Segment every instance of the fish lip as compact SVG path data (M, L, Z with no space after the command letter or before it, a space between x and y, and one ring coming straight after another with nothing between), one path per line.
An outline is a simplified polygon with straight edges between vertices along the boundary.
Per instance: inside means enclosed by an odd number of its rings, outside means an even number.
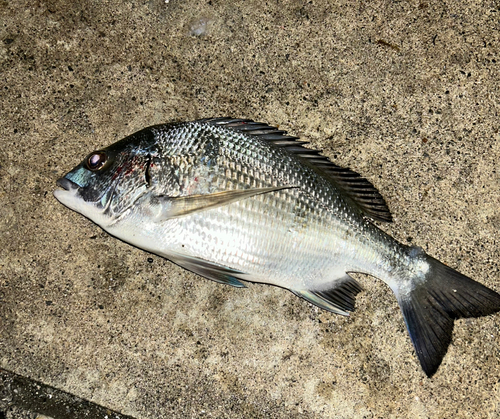
M70 190L78 189L79 186L75 183L68 179L64 177L60 177L56 182L57 185L67 191L72 191Z
M75 206L76 199L79 195L79 185L65 177L61 177L55 182L59 188L55 189L53 192L54 197L63 204L73 209Z

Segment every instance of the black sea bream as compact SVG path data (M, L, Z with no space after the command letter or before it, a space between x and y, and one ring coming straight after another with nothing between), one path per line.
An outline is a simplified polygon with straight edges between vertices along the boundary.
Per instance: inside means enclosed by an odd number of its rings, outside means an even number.
M343 315L354 309L356 295L362 288L349 274L355 272L369 274L386 282L393 291L399 303L418 358L426 375L431 376L437 370L450 344L454 319L487 315L500 310L500 295L439 262L417 247L406 247L376 227L370 220L391 221L391 216L384 200L371 183L351 170L336 166L316 151L303 147L304 142L268 125L240 119L218 118L181 123L173 123L146 128L108 147L92 153L79 165L59 180L55 196L63 204L89 218L109 233L133 245L166 258L189 270L212 280L237 287L244 287L243 281L265 283L285 288L320 308Z

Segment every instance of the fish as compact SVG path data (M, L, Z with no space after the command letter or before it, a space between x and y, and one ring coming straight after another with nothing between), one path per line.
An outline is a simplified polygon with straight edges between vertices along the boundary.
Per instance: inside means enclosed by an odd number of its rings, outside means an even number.
M245 288L245 282L263 283L284 288L321 309L346 316L355 309L355 300L362 287L350 274L361 273L380 279L390 287L398 302L417 357L425 374L430 377L437 371L451 341L455 319L490 315L500 310L500 294L438 261L419 247L402 244L379 228L376 222L392 222L392 215L383 197L368 180L350 169L337 166L319 151L306 147L308 143L278 128L248 119L220 117L186 122L173 122L145 128L107 147L92 152L77 166L58 180L54 196L61 203L91 220L111 235L139 248L165 258L205 278L234 287Z

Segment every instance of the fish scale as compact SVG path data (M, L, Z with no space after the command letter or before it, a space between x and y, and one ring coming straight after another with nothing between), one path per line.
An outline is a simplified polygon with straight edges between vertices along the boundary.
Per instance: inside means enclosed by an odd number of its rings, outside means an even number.
M65 205L89 218L111 234L142 249L165 257L191 271L212 280L237 287L244 287L243 281L266 283L288 289L298 296L323 309L342 315L354 310L356 296L362 288L349 274L354 272L368 274L387 283L397 298L417 356L425 373L430 376L436 372L450 344L455 318L489 315L500 310L500 294L448 267L425 253L422 249L401 244L378 228L372 221L391 222L392 217L383 198L371 183L353 171L335 165L317 151L304 147L306 143L274 127L244 119L215 118L189 122L158 125L144 129L110 146L92 153L80 164L58 181L60 188L54 192L55 197Z

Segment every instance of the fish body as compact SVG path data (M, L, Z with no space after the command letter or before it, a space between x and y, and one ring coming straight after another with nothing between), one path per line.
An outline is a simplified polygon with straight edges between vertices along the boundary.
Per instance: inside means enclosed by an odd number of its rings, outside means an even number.
M426 374L430 376L437 370L450 342L454 319L462 317L476 317L500 311L500 295L437 261L419 248L402 245L370 221L392 221L391 215L384 200L373 185L353 171L336 166L316 151L303 147L304 143L276 128L248 120L225 118L216 118L189 122L158 125L144 129L106 148L92 153L79 165L57 182L62 188L53 193L61 203L91 219L109 233L144 250L157 254L209 279L238 287L245 287L243 281L264 283L285 288L321 308L343 315L354 310L355 298L362 288L349 274L354 272L367 274L387 282L397 298L418 357Z

